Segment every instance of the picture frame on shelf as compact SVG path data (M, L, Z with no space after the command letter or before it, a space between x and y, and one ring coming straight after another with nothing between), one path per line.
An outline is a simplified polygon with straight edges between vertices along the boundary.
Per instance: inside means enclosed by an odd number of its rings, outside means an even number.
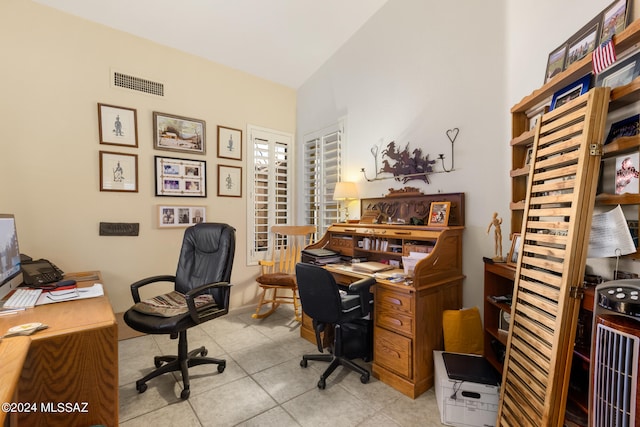
M154 145L154 149L181 152L196 154L206 154L206 122L202 120L175 115L157 112L153 112Z
M99 140L100 144L122 146L138 148L137 118L137 113L136 109L100 103L98 103L99 135Z
M199 223L206 222L206 206L161 205L157 205L158 221L158 228L167 228L188 227Z
M611 37L623 31L628 25L630 16L629 9L629 0L616 0L604 9L601 15L601 29L599 43L600 44L607 40Z
M138 192L138 158L137 154L121 153L105 151L99 151L100 183L100 191L129 192Z
M564 67L567 50L567 44L566 42L554 50L549 54L546 69L544 83L546 83L552 79L556 75L563 71Z
M640 51L617 61L596 76L595 85L597 87L606 87L615 88L629 84L637 77L640 75Z
M566 69L574 63L585 57L595 50L596 47L599 46L600 25L602 20L601 15L598 15L582 28L567 41L567 51L564 69Z
M222 158L236 160L242 160L242 130L218 125L217 128L217 139L218 143L217 152L217 157Z
M155 156L155 196L162 196L187 197L206 197L207 193L206 184L206 161L200 160L173 158L160 156Z
M614 141L619 138L624 137L629 137L638 135L640 132L640 114L636 114L619 121L612 124L606 139L603 145L606 145Z
M525 160L524 165L525 167L530 165L532 161L533 151L533 146L528 146L527 149L525 156Z
M580 96L588 92L591 84L591 74L587 74L578 80L554 93L550 106L549 111L551 111Z
M242 197L242 167L238 166L218 165L218 196L223 197Z
M428 226L447 226L449 218L451 206L451 201L437 201L431 203L429 215L428 220Z
M640 171L640 152L636 151L636 152L623 155L616 157L615 162L615 194L618 195L629 193L638 194L640 191L640 187L638 175L638 171Z
M521 249L522 243L521 233L512 233L511 245L507 259L507 264L512 265L516 265L518 260L519 253Z

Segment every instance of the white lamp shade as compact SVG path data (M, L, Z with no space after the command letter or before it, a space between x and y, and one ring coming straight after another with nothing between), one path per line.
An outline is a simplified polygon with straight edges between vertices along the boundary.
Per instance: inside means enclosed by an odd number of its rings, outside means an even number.
M353 182L337 182L335 188L333 198L335 200L349 200L358 198L358 194L356 184Z

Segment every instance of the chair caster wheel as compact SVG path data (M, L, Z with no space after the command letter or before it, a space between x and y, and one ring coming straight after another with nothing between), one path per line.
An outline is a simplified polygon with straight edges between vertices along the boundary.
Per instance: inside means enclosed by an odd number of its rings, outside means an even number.
M300 366L303 368L306 368L308 365L308 361L306 359L302 359L300 362Z
M208 350L207 349L203 349L200 353L202 357L203 357L207 356L208 352Z
M365 384L369 382L370 376L368 373L366 374L362 374L360 378L362 384Z
M147 386L148 387L146 383L140 383L136 382L136 389L139 393L143 393L147 390Z
M190 390L188 389L183 389L180 396L181 398L181 399L185 400L189 398L190 394Z
M324 390L326 386L326 383L324 379L320 379L317 384L317 387L322 390Z
M217 370L219 373L223 373L226 367L226 363L222 363L218 365Z

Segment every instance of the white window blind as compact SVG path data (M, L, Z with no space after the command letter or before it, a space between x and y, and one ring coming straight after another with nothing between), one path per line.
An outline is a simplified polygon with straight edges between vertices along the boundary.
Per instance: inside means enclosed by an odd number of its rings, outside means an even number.
M337 182L341 180L341 148L343 132L342 122L322 131L306 135L305 139L303 160L304 188L304 213L306 223L317 227L317 235L322 236L330 225L339 220L339 202L333 200L334 189Z
M249 154L248 165L249 169L248 221L248 264L255 264L269 252L269 231L272 225L290 224L293 217L291 210L293 193L292 184L291 156L292 140L291 135L265 129L249 126L248 130L249 140Z

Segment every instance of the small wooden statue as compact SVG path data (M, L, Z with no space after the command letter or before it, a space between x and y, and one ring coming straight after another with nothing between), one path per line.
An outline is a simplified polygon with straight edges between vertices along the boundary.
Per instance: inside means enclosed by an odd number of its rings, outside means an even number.
M505 259L502 254L502 234L501 230L502 218L498 217L498 213L494 211L493 217L489 225L487 231L488 235L493 225L494 229L495 249L495 256L491 259L495 262L505 262Z

